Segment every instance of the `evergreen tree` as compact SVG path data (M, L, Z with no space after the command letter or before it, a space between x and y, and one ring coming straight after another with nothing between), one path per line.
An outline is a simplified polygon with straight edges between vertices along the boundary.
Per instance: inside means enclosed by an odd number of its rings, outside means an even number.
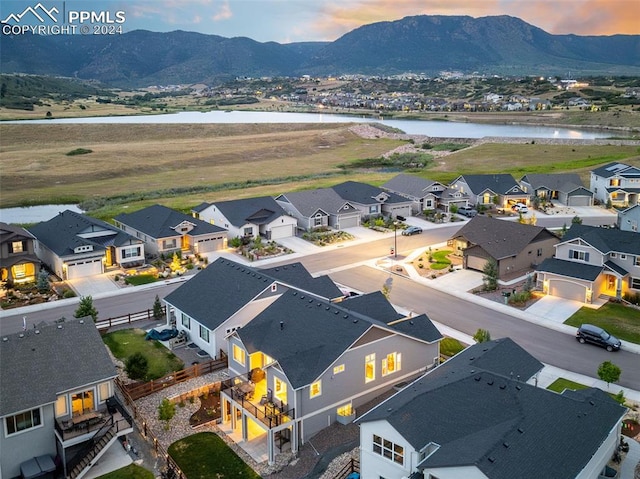
M45 269L41 269L37 276L36 286L39 292L44 293L48 292L50 288L49 279L49 275Z
M91 296L84 296L80 298L79 304L74 314L74 318L80 318L90 316L96 322L98 317L98 312L94 306Z
M494 291L497 289L498 275L498 268L497 263L494 258L490 258L486 263L483 269L483 279L484 287L486 291Z
M155 299L153 306L153 315L154 319L159 320L163 318L164 314L162 304L158 296L156 294Z

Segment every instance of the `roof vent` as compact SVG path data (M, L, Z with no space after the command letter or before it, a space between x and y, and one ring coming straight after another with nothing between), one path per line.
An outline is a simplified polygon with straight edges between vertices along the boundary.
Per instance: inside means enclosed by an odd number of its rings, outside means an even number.
M503 445L505 448L509 448L510 445L508 444L510 443L504 442Z
M477 376L473 379L475 379L475 381L479 381L481 380L481 376Z
M313 303L314 300L312 298L308 300L309 303Z
M520 391L522 389L521 386L517 385L516 386L516 390Z
M518 430L517 431L522 434L523 432L524 434L524 430L520 427L516 429Z
M353 322L354 324L358 322L358 319L354 319Z
M492 379L491 379L486 383L491 386L494 384L494 380Z
M8 341L8 337L3 337L2 340L3 342L7 342Z
M414 321L409 321L410 326L411 325L414 325Z
M330 310L330 306L327 305L325 308L327 311Z
M591 406L595 406L595 402L592 400L590 400L589 403Z
M79 322L80 324L84 324L84 320L82 318Z
M40 334L40 330L37 330L36 328L35 332L36 336L38 334Z
M339 313L338 309L337 311L336 309L334 312L335 315L338 315Z
M488 461L492 463L496 462L495 461L495 458L493 457L488 457Z
M57 327L57 329L62 329L63 328L62 325L59 324Z
M284 321L280 321L280 329L283 330L284 328Z
M294 295L292 296L297 296L297 292L295 291L294 290L292 294Z
M346 319L350 316L347 314L346 313L343 317L345 318L343 319Z
M500 384L500 389L502 390L506 389L506 384L502 384L501 386Z
M18 338L24 338L25 334L24 336L24 333L20 333L18 336L20 337Z
M305 299L305 297L306 296L302 295L301 294L300 299Z

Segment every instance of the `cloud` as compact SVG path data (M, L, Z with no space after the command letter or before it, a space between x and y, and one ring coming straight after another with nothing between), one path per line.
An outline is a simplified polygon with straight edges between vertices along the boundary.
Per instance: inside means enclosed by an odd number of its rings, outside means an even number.
M221 6L218 12L211 18L215 21L225 20L230 19L233 15L228 0L225 0Z

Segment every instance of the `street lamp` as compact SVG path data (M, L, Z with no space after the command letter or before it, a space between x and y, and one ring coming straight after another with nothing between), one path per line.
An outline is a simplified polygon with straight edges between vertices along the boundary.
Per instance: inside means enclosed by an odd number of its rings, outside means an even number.
M394 221L394 259L397 260L397 231L398 221Z

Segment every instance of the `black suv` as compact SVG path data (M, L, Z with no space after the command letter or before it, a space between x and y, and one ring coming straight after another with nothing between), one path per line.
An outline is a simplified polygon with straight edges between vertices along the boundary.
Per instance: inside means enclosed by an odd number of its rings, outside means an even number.
M609 351L619 350L621 346L621 341L608 333L603 329L597 326L589 324L582 324L579 328L576 334L576 339L583 344L587 342L595 344L604 347Z

